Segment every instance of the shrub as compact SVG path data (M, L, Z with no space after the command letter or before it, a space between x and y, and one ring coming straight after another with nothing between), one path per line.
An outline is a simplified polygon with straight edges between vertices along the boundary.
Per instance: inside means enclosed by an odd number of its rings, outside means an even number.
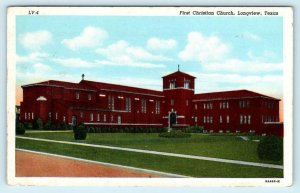
M57 130L57 126L53 123L52 125L51 123L50 130Z
M81 124L75 128L74 131L74 136L75 140L85 140L87 135L88 129L82 124Z
M51 128L51 120L47 120L47 121L44 125L44 129L46 130L50 130Z
M25 134L25 127L23 123L18 122L16 125L16 133L17 135L21 135Z
M260 141L257 148L258 157L262 160L267 160L278 161L282 160L283 156L283 144L282 139L278 138L280 137L270 136L264 136Z
M34 120L32 127L34 130L39 130L43 129L43 123L41 119L39 118L38 118Z
M57 124L57 129L62 130L67 130L69 128L67 123L65 122L61 122L58 126Z
M187 128L186 127L185 132L192 133L203 133L204 128L200 126L195 126L191 127Z
M31 127L33 127L31 123L24 123L25 130L28 130L29 128L29 130L33 128Z
M179 130L173 130L169 132L160 133L159 136L159 137L174 138L187 138L191 137L191 134L189 133L185 133Z

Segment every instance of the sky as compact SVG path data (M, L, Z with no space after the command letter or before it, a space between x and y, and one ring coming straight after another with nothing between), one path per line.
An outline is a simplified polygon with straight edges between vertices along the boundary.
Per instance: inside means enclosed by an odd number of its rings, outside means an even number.
M239 17L221 16L215 17L203 16L199 17L187 16L131 16L125 17L105 16L16 16L16 61L17 105L22 99L22 91L20 87L22 85L48 80L57 80L75 82L79 82L84 72L86 80L105 82L159 90L162 90L162 76L177 71L177 65L180 64L180 70L196 77L195 93L201 93L242 89L246 89L282 99L283 91L283 22L282 17Z

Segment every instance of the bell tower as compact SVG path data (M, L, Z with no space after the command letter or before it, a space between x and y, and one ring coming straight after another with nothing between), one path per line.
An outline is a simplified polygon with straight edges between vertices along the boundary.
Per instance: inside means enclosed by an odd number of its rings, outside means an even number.
M165 98L165 109L164 116L168 118L168 122L164 124L170 128L180 127L178 128L186 127L190 125L192 120L191 116L192 108L193 108L192 101L194 94L195 77L183 72L181 72L178 64L178 71L170 74L163 77L163 91Z

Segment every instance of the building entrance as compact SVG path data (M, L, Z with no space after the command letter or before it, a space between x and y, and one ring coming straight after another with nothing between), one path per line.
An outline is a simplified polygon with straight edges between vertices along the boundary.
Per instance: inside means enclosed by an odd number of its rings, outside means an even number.
M170 128L172 128L176 123L177 116L176 113L172 112L173 113L170 113L169 117L170 115L169 119L170 123Z

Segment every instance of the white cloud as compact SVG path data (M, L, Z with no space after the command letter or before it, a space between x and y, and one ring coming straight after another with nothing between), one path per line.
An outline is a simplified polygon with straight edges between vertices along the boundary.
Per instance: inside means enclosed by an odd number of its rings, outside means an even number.
M143 62L129 62L123 63L110 61L104 60L96 60L95 63L99 65L106 66L125 66L132 67L149 68L163 68L166 66L162 64L158 64Z
M16 61L17 63L21 63L34 62L39 61L43 59L48 57L49 55L47 53L41 52L33 52L25 56L21 56L16 54Z
M238 59L232 58L234 59L228 59L221 62L217 62L205 63L202 65L203 69L208 70L206 71L211 71L218 72L216 71L239 72L250 72L254 73L267 72L282 71L283 67L283 63L271 63L256 61L245 61Z
M167 50L175 48L177 46L177 42L173 39L161 39L154 37L150 38L147 42L147 47L148 49L157 50Z
M244 32L243 35L244 38L255 41L261 41L261 37L253 33L249 32Z
M196 92L212 92L230 90L246 89L250 90L278 98L282 98L283 80L283 75L243 75L235 73L226 74L222 73L202 73L188 72L197 77L196 82Z
M76 68L74 67L81 68L81 67L84 68L95 67L94 63L90 62L88 62L79 58L55 58L57 59L53 59L53 61L63 66L68 67L72 67Z
M164 67L164 65L155 63L153 62L171 61L172 59L164 56L162 55L155 55L147 51L141 47L132 46L127 42L122 40L112 44L105 48L100 48L96 50L96 54L97 53L105 57L105 59L103 60L98 60L97 63L101 65L125 66L139 67L150 68L159 68Z
M21 44L27 49L33 50L37 50L41 49L41 47L51 42L52 38L52 34L49 32L45 30L40 30L42 31L28 32L20 35L19 39Z
M52 68L47 65L46 65L42 63L36 63L33 65L33 69L34 73L39 74L46 74L50 72L51 70L52 72Z
M185 61L197 61L201 63L205 62L218 61L224 59L230 50L230 46L226 43L222 42L220 38L216 36L204 36L202 33L198 32L190 32L188 35L188 42L184 49L184 50L179 53L179 58Z
M89 26L85 28L84 29L79 36L77 36L71 39L65 39L61 42L70 49L73 50L77 50L81 48L90 48L95 47L102 44L103 40L108 36L108 33L104 30L103 29L91 26Z

